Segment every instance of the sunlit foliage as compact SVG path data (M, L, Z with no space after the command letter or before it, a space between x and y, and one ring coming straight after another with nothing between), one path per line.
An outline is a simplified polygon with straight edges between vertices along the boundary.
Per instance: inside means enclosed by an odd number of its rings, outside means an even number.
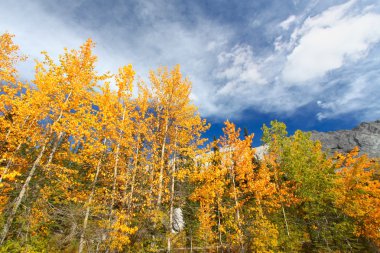
M208 143L201 136L209 127L191 100L191 81L183 76L178 65L171 69L163 67L149 73L149 84L138 79L132 65L121 66L117 73L100 73L96 71L97 58L93 53L94 43L89 39L78 49L64 50L57 60L44 51L42 61L36 61L34 79L28 83L20 81L16 66L26 58L20 54L18 46L13 43L13 36L5 32L0 39L0 252L330 252L376 252L380 246L380 201L379 162L364 156L358 156L358 149L329 158L321 148L321 143L312 141L309 134L298 131L289 137L284 123L273 121L270 126L263 126L263 142L266 146L266 153L260 158L252 146L253 134L242 135L232 122L226 121L222 136Z

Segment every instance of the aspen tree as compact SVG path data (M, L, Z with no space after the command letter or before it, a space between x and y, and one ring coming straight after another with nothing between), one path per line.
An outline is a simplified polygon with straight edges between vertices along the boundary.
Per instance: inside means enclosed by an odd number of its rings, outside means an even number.
M69 117L72 109L70 102L79 103L82 94L94 85L94 63L95 59L91 54L92 42L89 40L82 46L80 51L73 50L69 52L66 50L64 55L60 56L60 65L56 65L50 57L45 53L45 60L41 63L37 63L34 83L37 85L37 96L43 104L42 108L49 112L46 119L47 123L45 132L38 142L40 151L37 157L32 164L31 168L19 194L15 200L13 206L5 224L1 236L1 244L5 239L11 224L25 194L31 180L44 155L49 144L53 139L53 144L49 155L46 162L45 167L48 167L52 161L55 152L63 134L63 125L65 121L62 118Z
M118 101L118 105L121 105L121 109L117 116L115 120L121 119L115 132L119 132L116 138L116 147L115 154L114 171L112 187L112 192L110 210L110 221L112 218L112 214L113 206L115 201L116 187L116 180L118 175L118 171L120 152L120 147L123 143L125 146L131 143L131 139L132 135L129 130L131 125L130 119L131 109L132 111L131 104L132 86L135 72L133 70L131 65L119 69L119 73L116 77L116 84L118 87L118 96L117 94Z
M132 103L131 99L132 93L132 87L135 73L132 68L132 64L119 69L119 71L115 78L116 80L116 85L118 86L117 99L115 106L116 110L116 114L113 120L115 124L113 131L115 132L115 146L114 153L115 159L113 167L113 175L111 195L111 202L109 208L109 226L111 238L110 239L110 246L111 250L117 248L120 250L124 245L130 243L129 235L135 232L136 228L129 228L127 224L129 223L131 217L128 217L128 212L121 210L117 211L117 215L114 215L114 209L115 201L122 202L122 201L118 195L117 186L117 180L119 178L119 165L122 151L129 161L132 151L128 146L134 145L132 138L132 123L131 119L132 111ZM123 180L127 183L131 179L128 171L125 170Z
M221 164L220 159L221 159L219 151L214 149L209 158L207 151L210 149L207 147L201 157L197 159L196 166L192 172L191 177L191 182L196 185L196 187L190 197L191 200L199 203L199 208L197 212L198 219L200 223L197 233L204 245L205 246L211 245L218 241L221 247L223 243L223 237L226 231L224 225L221 221L223 215L222 210L222 202L226 189L227 182L226 180L226 176L228 172ZM215 140L213 145L217 145Z
M178 65L170 72L166 69L159 69L156 74L153 70L150 74L150 79L153 90L153 100L157 123L156 133L155 133L159 149L157 162L159 166L158 176L157 203L158 208L161 205L165 186L164 187L165 165L166 164L165 157L170 157L171 153L171 150L167 150L171 145L169 137L174 130L174 126L176 119L182 112L184 110L191 106L189 96L191 87L190 82L186 79L182 81L182 76Z
M92 134L86 144L85 152L83 153L85 161L90 164L95 171L90 170L88 173L91 181L88 197L84 205L85 211L79 245L78 252L83 252L85 246L86 240L85 236L95 195L101 168L106 157L107 148L107 143L110 139L110 130L108 127L108 120L112 119L112 100L112 95L109 87L109 83L106 83L102 90L102 94L98 94L96 99L94 101L99 108L99 112L96 112L96 116L92 118L91 126L93 125ZM90 156L96 157L96 160L91 159Z
M18 82L17 77L18 79L18 72L15 65L19 62L25 60L25 56L21 56L19 53L19 46L13 42L14 35L8 33L0 34L0 80L8 84L14 84L14 85Z
M150 72L150 80L152 85L153 93L152 97L156 122L154 146L158 148L154 151L158 167L157 170L158 175L157 190L157 208L160 209L163 202L169 202L169 222L168 229L170 238L172 229L172 214L174 203L175 167L169 167L170 162L179 152L179 150L185 147L189 150L194 149L200 142L200 134L207 129L206 123L200 117L196 107L192 104L190 99L191 85L190 81L182 76L179 65L176 65L170 72L166 69L160 69L156 72ZM169 195L164 194L169 187ZM172 187L166 185L171 181ZM168 246L170 249L170 239L168 239Z
M374 242L374 244L380 247L380 182L378 178L376 178L376 173L380 173L380 164L376 161L371 161L366 155L358 156L359 149L356 146L351 152L346 155L339 155L338 161L335 165L338 169L336 181L336 185L334 191L336 195L335 204L344 214L355 219L355 234L358 236L364 236Z
M9 177L8 172L16 153L20 149L21 144L16 136L24 132L18 130L23 129L27 122L28 118L25 114L24 110L26 105L29 105L27 97L22 95L25 84L18 81L18 72L15 66L18 62L25 60L25 57L19 55L19 48L13 41L14 35L7 33L0 35L0 118L0 159L4 159L6 165L0 173L0 185L4 177ZM1 202L5 203L6 201Z
M241 157L236 157L237 147L239 141L240 129L236 131L234 124L227 121L225 123L226 127L223 129L224 135L221 139L221 146L225 153L222 157L222 166L225 166L228 172L231 187L229 190L231 198L232 197L234 205L234 221L229 223L233 230L231 233L236 235L240 245L243 245L242 224L241 216L240 212L241 204L239 200L241 196L240 190L237 185L236 178L239 172L239 168L237 166L236 159ZM249 164L246 168L242 167L241 169L247 169L248 172L253 169Z
M135 196L136 186L136 178L138 173L145 174L142 170L144 164L149 167L143 159L143 156L146 156L143 149L149 147L144 147L144 139L149 142L153 138L149 132L149 128L148 126L151 121L148 111L150 107L150 102L151 94L148 90L147 87L140 83L138 85L138 96L135 102L135 109L132 114L133 123L134 129L134 143L133 158L132 156L133 162L131 180L129 184L129 192L126 192L128 187L125 187L125 193L126 203L127 209L129 213L133 213L133 205ZM145 206L149 205L150 201L148 192L145 192ZM149 181L145 177L144 181L145 180Z
M58 137L54 141L52 148L45 167L49 166L60 143L60 138L66 133L79 136L77 130L72 128L79 125L81 120L92 115L90 114L92 105L91 94L98 83L107 77L97 75L95 68L96 57L92 53L92 49L94 45L92 41L89 40L81 46L80 50L65 50L64 55L60 56L60 65L55 65L52 59L46 55L45 63L49 68L47 71L43 65L39 64L36 67L41 70L36 75L36 83L40 91L47 94L46 96L52 101L46 101L54 105L50 110L57 117L50 127L50 131ZM57 98L60 98L65 102L54 104ZM51 92L55 95L50 96Z

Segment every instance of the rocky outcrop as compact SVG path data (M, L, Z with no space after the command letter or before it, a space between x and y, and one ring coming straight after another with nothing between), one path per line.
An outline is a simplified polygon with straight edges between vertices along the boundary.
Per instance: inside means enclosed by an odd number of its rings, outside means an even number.
M268 150L268 145L264 144L266 145L259 146L255 148L255 155L256 159L262 160L263 159L265 154L267 154Z
M324 149L327 150L332 154L337 151L344 153L348 152L356 146L358 146L360 150L360 154L366 154L370 157L380 157L380 120L372 122L363 122L357 127L351 130L342 130L330 132L322 132L312 131L311 139L316 140L320 140Z

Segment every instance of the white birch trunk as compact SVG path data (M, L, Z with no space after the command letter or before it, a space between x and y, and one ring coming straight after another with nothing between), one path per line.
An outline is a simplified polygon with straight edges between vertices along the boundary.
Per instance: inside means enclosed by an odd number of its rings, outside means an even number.
M158 207L160 207L162 201L163 183L164 165L164 159L166 143L168 128L168 119L166 119L165 124L165 130L162 144L161 153L160 165L159 184L158 194L157 203Z
M85 241L85 234L87 226L91 208L92 201L95 193L95 189L97 181L99 174L103 156L99 159L99 160L97 164L94 180L92 184L92 187L90 195L88 201L87 199L85 217L83 222L83 226L80 238L79 248L78 251L79 253L83 252ZM105 144L107 139L105 137L103 144L104 146Z

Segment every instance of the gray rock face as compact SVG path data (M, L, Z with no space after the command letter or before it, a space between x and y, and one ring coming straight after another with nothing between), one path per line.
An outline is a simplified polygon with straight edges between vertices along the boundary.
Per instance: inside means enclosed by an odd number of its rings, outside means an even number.
M182 231L185 225L185 223L183 218L182 209L180 208L175 208L173 214L173 220L172 229L172 233L176 233Z
M324 149L328 150L332 154L336 151L343 153L349 152L356 146L358 146L360 150L360 154L364 153L371 157L380 157L380 120L368 123L364 122L357 127L351 130L342 130L331 132L322 132L312 131L311 139L316 140L320 140Z
M268 145L264 144L266 145L259 146L255 148L255 157L260 160L261 160L265 157L263 156L268 153Z

